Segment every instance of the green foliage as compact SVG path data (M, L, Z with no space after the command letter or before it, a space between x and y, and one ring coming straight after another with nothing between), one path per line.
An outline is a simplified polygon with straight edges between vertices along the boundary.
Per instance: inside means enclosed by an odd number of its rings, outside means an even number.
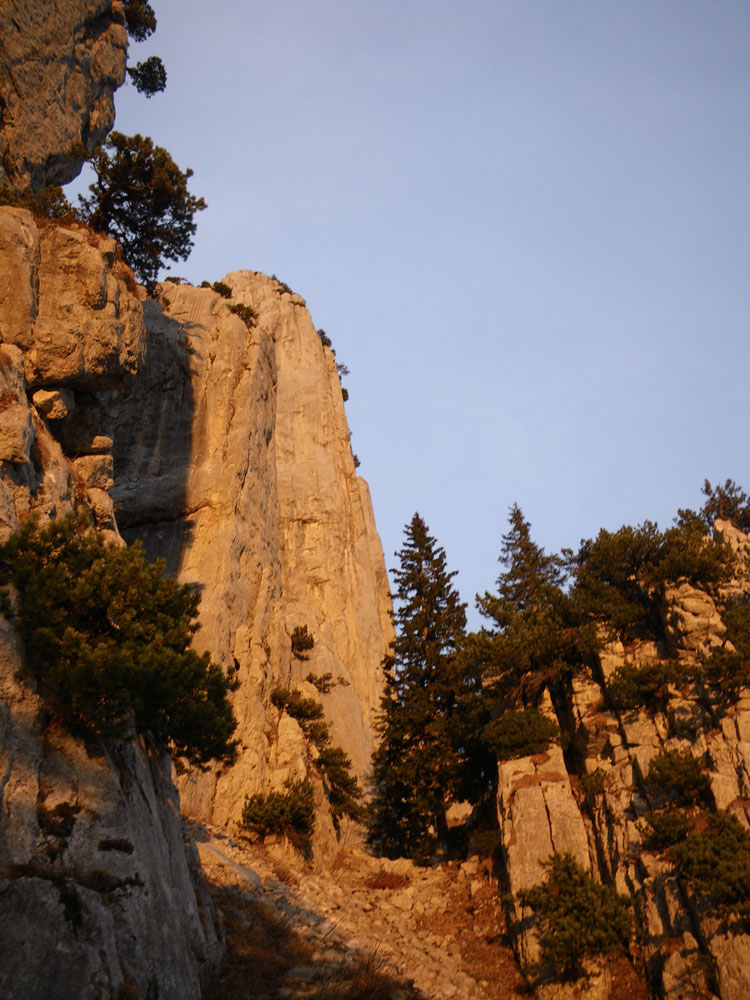
M416 513L405 529L405 546L399 551L400 567L393 573L396 584L394 620L397 635L385 660L385 692L381 703L380 742L373 759L373 793L368 840L376 850L389 856L408 855L415 857L428 855L436 841L445 842L447 835L446 810L451 797L457 791L464 754L465 736L460 727L466 716L458 710L462 698L472 684L457 653L463 638L466 610L451 582L455 573L447 571L445 551L438 546L421 517Z
M649 829L648 847L653 850L663 851L684 840L691 827L690 821L684 812L679 809L671 809L652 813L645 818Z
M27 189L22 192L16 192L9 184L5 183L0 186L0 204L28 210L36 217L67 221L75 220L77 216L76 212L67 199L60 186L50 185L37 192Z
M629 939L632 921L630 911L631 901L618 894L613 886L599 885L579 866L571 854L555 854L544 865L547 876L543 885L519 893L518 898L521 904L534 910L534 921L541 929L541 966L550 967L557 978L573 979L582 976L584 959L609 954L624 947Z
M476 598L481 613L492 621L495 627L490 635L472 640L472 650L484 663L484 672L494 674L499 695L506 699L536 702L546 686L567 678L580 669L595 643L594 629L582 624L577 606L563 590L564 564L560 556L547 554L532 541L529 523L515 504L510 511L508 532L503 538L500 560L506 570L498 579L498 593Z
M688 751L684 753L676 750L670 750L659 754L651 760L646 778L646 783L663 792L683 805L692 805L702 802L708 805L712 803L711 781L703 763L697 759Z
M670 848L670 855L695 892L706 897L711 910L721 916L735 916L746 922L750 920L750 833L735 816L723 811L715 814L704 816L705 829L701 832L693 832L683 841Z
M608 776L608 772L598 767L592 771L582 774L580 778L580 783L584 793L595 797L602 794L607 786Z
M482 739L485 744L496 756L499 761L523 757L543 752L559 734L558 726L536 709L529 709L507 711L498 719L488 724L483 731Z
M718 518L731 520L736 526L745 532L750 531L750 498L732 479L727 479L723 486L718 485L714 488L706 478L702 491L706 500L700 512L701 517L708 528L713 528L714 523Z
M229 306L230 311L238 316L245 324L248 330L253 329L257 322L257 313L253 307L239 303L234 303Z
M355 776L351 774L352 761L341 747L330 745L328 740L318 740L319 755L314 765L322 772L335 826L344 814L356 819L363 819L364 810L360 802L363 793Z
M744 595L729 602L722 615L726 630L724 638L725 645L714 650L703 659L700 670L702 678L715 687L731 701L736 701L742 689L750 685L750 598ZM726 643L732 643L734 650L727 648Z
M309 658L305 654L314 647L314 637L309 633L307 625L296 626L292 632L291 639L291 646L293 655L299 659L305 660Z
M335 683L331 672L327 672L320 676L316 676L311 672L306 676L305 680L310 683L322 694L327 695L333 690Z
M230 298L232 295L232 290L230 286L223 282L219 281L215 281L209 286L223 298Z
M15 624L24 641L26 670L37 679L40 692L57 706L66 723L77 732L102 737L125 737L133 721L138 732L150 732L158 742L171 746L175 754L201 766L212 759L231 761L236 746L230 739L236 725L227 697L231 685L219 668L191 648L199 600L197 592L163 576L163 563L148 563L139 544L126 549L106 545L101 535L91 530L85 517L67 516L42 527L32 518L0 548L0 583L12 585L16 593Z
M654 523L647 521L636 527L624 526L614 533L602 529L595 540L585 540L572 561L575 600L583 613L593 620L608 625L625 641L660 636L662 627L659 612L660 597L665 584L684 580L709 591L730 579L735 565L734 557L729 548L710 541L700 520L683 518L678 525L662 533Z
M155 31L157 24L156 16L148 0L124 0L124 8L126 29L131 38L138 42L145 40Z
M243 808L241 823L243 827L263 840L267 835L284 835L306 839L313 833L315 818L314 813L313 790L310 781L298 781L293 783L288 783L286 792L257 793L247 798Z
M618 667L607 684L607 692L615 707L626 710L634 710L645 708L651 711L665 711L669 698L669 686L685 683L690 677L689 672L676 660L661 660L638 667L628 664Z
M332 347L332 343L331 339L327 336L326 332L321 328L317 332L323 346L330 348Z
M207 207L204 201L188 192L187 182L192 175L192 170L181 171L166 150L153 144L150 138L137 135L131 137L112 131L107 141L91 161L96 175L96 182L90 186L91 196L79 199L82 215L94 229L106 232L115 237L121 245L126 259L141 281L152 289L165 260L184 260L189 256L197 226L194 220L195 213Z
M128 68L127 72L137 90L148 98L166 89L167 77L166 70L160 57L153 55L138 63L132 68Z
M362 792L357 780L351 773L351 761L342 748L332 745L328 727L323 718L323 708L314 698L307 698L297 689L286 689L278 687L271 692L271 700L274 705L297 720L305 735L316 748L317 755L313 763L321 773L324 779L326 793L330 803L334 824L338 828L339 819L345 814L357 819L362 819L363 809L360 803Z
M270 699L273 705L291 716L303 725L310 721L322 718L323 714L323 708L315 699L305 697L299 689L292 689L277 687L271 693Z
M280 295L286 293L293 295L294 293L288 284L278 279L276 275L272 273L271 277L277 284L276 292Z

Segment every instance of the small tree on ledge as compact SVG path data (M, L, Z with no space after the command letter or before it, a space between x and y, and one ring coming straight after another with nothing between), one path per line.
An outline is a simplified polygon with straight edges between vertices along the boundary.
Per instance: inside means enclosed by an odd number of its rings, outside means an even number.
M113 131L105 144L91 160L97 180L90 186L91 196L79 199L81 214L91 227L115 237L121 245L125 258L141 282L151 291L166 260L184 260L190 255L197 226L194 220L195 213L206 208L206 201L191 194L186 185L193 171L180 169L165 149L154 145L151 139L140 135L129 136Z

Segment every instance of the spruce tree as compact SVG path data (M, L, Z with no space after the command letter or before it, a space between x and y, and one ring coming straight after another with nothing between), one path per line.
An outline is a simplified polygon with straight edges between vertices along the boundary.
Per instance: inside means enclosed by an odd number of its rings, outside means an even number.
M577 607L562 588L565 577L563 559L557 555L549 555L531 539L531 527L517 504L510 510L508 534L504 535L499 560L506 568L498 579L498 593L476 598L481 613L493 622L495 629L474 638L472 644L484 660L485 675L492 674L501 703L507 708L514 704L535 705L545 688L568 675L580 664L594 641L593 630L582 626Z
M373 794L369 835L371 845L388 856L426 857L437 842L444 843L447 835L446 810L458 786L461 768L461 754L456 735L457 709L466 683L457 651L463 639L465 627L465 607L451 581L456 573L447 571L445 551L438 546L421 517L416 513L405 529L405 544L397 554L401 567L393 572L396 584L394 621L397 635L385 660L385 687L379 728L381 741L373 760Z

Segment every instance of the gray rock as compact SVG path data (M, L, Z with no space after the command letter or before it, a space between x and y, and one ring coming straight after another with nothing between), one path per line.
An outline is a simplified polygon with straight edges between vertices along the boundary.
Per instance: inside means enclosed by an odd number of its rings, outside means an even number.
M38 191L47 184L65 184L78 175L83 163L83 152L74 152L77 144L90 153L102 142L114 123L113 92L124 81L127 44L121 4L106 0L6 0L0 7L0 105L4 111L0 138L0 183L5 182L19 190L31 186Z

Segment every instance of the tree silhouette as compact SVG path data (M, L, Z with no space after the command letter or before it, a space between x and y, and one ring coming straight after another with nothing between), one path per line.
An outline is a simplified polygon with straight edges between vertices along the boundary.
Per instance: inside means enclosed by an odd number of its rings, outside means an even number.
M379 727L381 740L373 761L373 796L369 836L370 844L389 856L422 856L447 836L446 810L459 780L461 760L455 729L457 708L465 682L458 650L465 630L465 608L451 582L455 573L447 571L445 551L438 545L417 513L405 529L405 544L398 554L401 567L393 572L396 583L394 622L398 633L384 662L386 680Z

